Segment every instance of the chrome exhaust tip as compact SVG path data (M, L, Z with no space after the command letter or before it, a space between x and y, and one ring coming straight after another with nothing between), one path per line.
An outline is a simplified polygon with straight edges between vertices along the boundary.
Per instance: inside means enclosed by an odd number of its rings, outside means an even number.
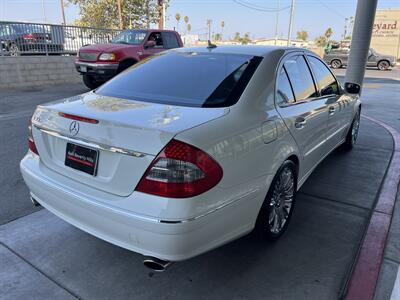
M41 206L39 202L38 202L31 196L30 195L30 199L34 207L40 207Z
M166 270L166 269L173 263L169 261L165 261L154 257L148 257L143 260L143 264L148 268L156 272L162 272Z

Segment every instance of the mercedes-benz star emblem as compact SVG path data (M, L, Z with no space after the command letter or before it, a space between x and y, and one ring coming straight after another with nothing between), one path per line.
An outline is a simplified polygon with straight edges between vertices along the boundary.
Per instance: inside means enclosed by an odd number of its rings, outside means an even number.
M73 121L73 123L72 121L69 127L69 131L72 136L76 136L78 134L80 127L79 123L77 121Z

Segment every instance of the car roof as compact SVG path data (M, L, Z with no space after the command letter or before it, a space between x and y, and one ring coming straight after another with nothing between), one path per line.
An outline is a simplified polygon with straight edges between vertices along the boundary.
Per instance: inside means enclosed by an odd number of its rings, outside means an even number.
M183 52L188 52L211 53L234 54L241 54L246 55L259 56L263 57L267 56L273 52L280 51L283 53L285 52L298 51L306 51L309 53L313 53L308 50L302 48L292 47L276 46L254 45L224 45L222 46L218 46L214 48L207 48L207 46L200 47L196 47L180 48L174 49L174 51Z

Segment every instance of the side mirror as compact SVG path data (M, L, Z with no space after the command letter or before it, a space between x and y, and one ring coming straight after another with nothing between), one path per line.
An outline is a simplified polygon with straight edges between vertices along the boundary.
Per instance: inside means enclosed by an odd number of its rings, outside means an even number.
M345 87L345 91L350 94L360 94L360 92L361 88L359 84L346 82L344 86Z
M148 41L147 41L144 46L147 50L147 48L152 48L156 46L156 42L154 41L150 41L152 40Z

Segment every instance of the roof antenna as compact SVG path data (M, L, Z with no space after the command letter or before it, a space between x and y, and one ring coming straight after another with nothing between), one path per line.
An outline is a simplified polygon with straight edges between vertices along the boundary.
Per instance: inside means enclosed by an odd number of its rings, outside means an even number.
M212 43L210 40L208 40L208 44L207 48L210 49L217 48L217 45Z

